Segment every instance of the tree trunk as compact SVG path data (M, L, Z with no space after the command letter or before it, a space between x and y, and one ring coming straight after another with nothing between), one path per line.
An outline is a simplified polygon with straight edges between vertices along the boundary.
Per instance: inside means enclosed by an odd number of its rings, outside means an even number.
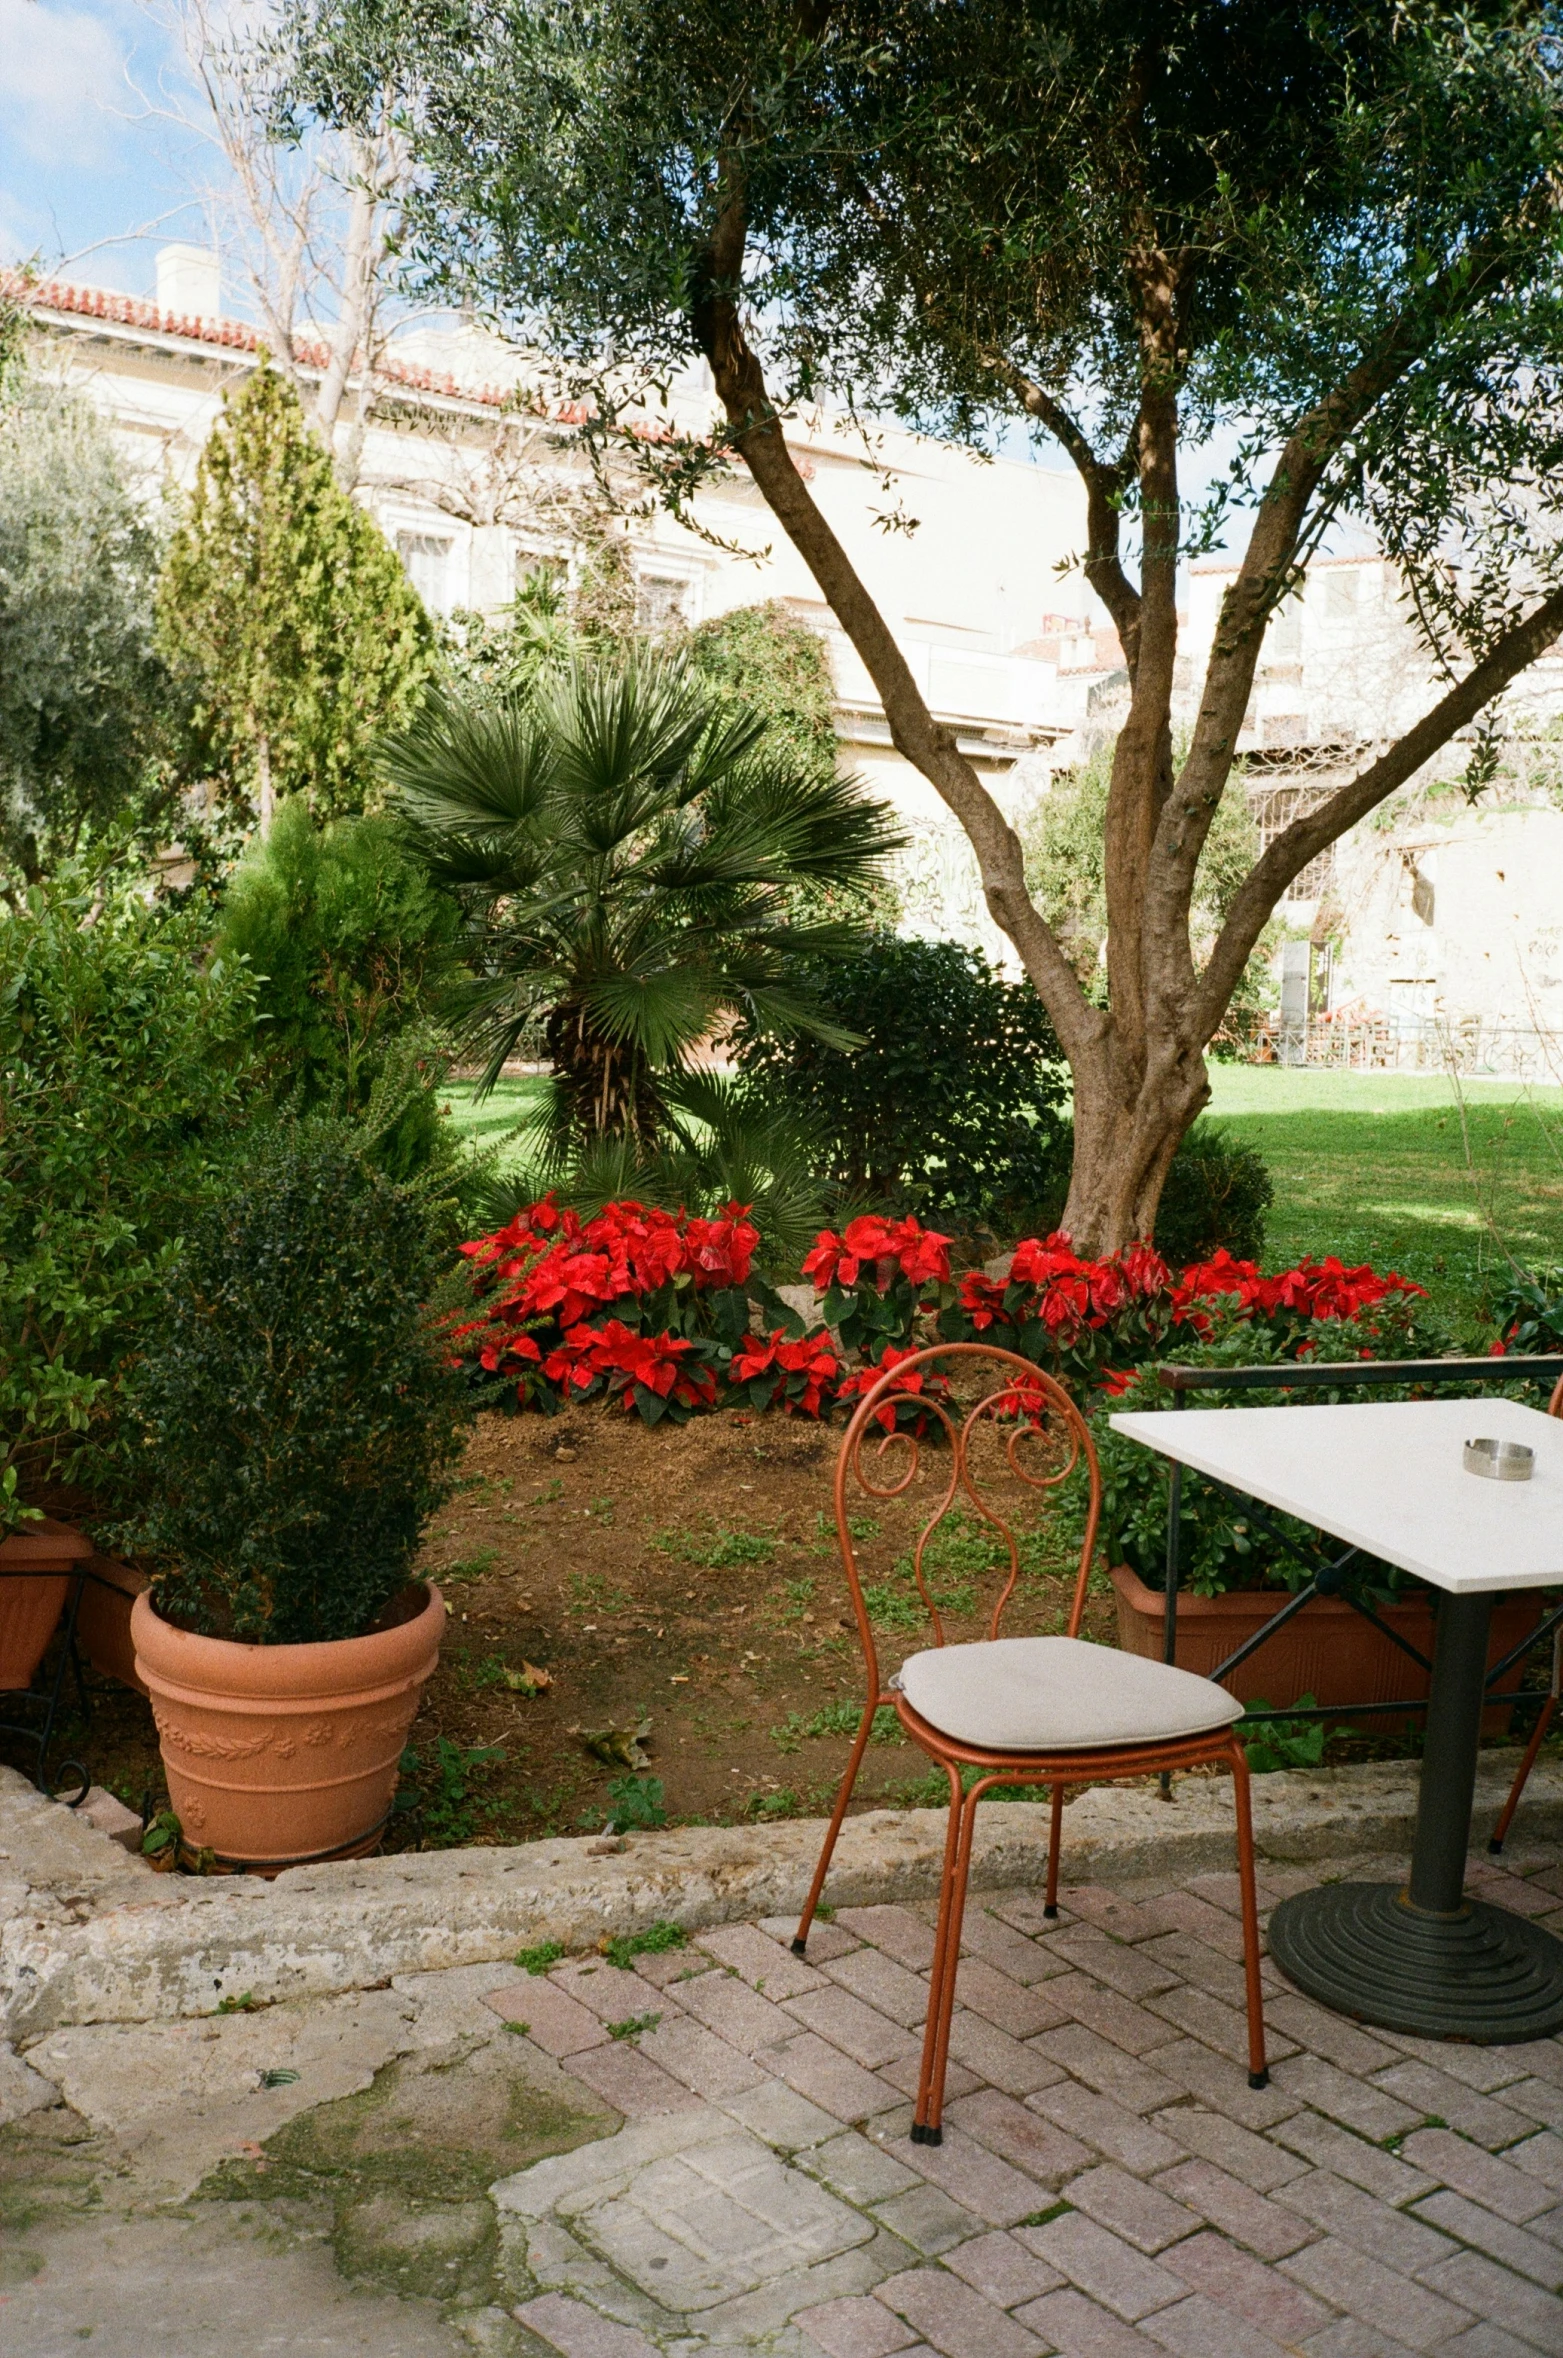
M1099 1050L1074 1066L1074 1146L1070 1189L1061 1224L1079 1254L1093 1256L1114 1251L1137 1239L1153 1239L1156 1214L1167 1170L1190 1124L1209 1101L1209 1080L1198 1046L1171 1055L1162 1041L1150 1062L1125 1056L1119 1036L1109 1031Z
M555 1079L566 1098L572 1131L589 1141L623 1137L649 1149L656 1139L665 1110L651 1074L632 1046L606 1038L591 1027L582 1008L566 1001L551 1010L544 1024L544 1039Z
M257 732L255 740L258 818L259 832L263 838L269 834L275 810L275 798L270 753L269 736L264 732Z

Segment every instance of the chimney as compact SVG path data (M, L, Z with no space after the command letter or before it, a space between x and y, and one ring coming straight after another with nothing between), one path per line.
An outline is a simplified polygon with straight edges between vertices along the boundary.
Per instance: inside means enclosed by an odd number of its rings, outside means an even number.
M178 242L159 249L156 258L158 307L165 313L185 317L214 319L220 316L219 258L216 251Z

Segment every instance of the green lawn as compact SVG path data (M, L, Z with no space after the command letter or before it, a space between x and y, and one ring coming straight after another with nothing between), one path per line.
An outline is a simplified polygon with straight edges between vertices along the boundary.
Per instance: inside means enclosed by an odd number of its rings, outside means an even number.
M1277 1195L1269 1225L1266 1262L1281 1267L1306 1253L1393 1266L1428 1286L1453 1315L1476 1314L1492 1282L1508 1271L1508 1253L1527 1264L1563 1260L1563 1091L1492 1081L1463 1082L1464 1126L1453 1086L1444 1076L1380 1075L1221 1065L1213 1068L1213 1115L1265 1155Z
M532 1078L502 1079L481 1102L476 1101L472 1083L451 1082L445 1095L457 1127L472 1144L481 1147L500 1142L534 1097L540 1084Z

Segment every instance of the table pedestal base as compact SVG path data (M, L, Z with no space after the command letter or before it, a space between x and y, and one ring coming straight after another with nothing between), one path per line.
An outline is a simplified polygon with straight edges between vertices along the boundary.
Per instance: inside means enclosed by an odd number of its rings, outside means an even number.
M1340 1883L1298 1894L1277 1906L1269 1924L1269 1950L1276 1964L1306 1995L1359 2021L1412 2034L1490 2044L1516 2043L1563 2031L1563 1942L1524 1918L1478 1900L1465 1900L1457 1915L1440 1916L1413 1910L1393 1884Z

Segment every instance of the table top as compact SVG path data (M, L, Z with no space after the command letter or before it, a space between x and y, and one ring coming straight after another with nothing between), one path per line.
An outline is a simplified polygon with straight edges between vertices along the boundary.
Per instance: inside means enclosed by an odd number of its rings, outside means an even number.
M1507 1398L1481 1398L1126 1412L1111 1415L1111 1426L1137 1441L1453 1593L1563 1585L1563 1420ZM1529 1482L1503 1482L1469 1474L1462 1463L1463 1443L1480 1435L1527 1443L1535 1450L1535 1470Z

